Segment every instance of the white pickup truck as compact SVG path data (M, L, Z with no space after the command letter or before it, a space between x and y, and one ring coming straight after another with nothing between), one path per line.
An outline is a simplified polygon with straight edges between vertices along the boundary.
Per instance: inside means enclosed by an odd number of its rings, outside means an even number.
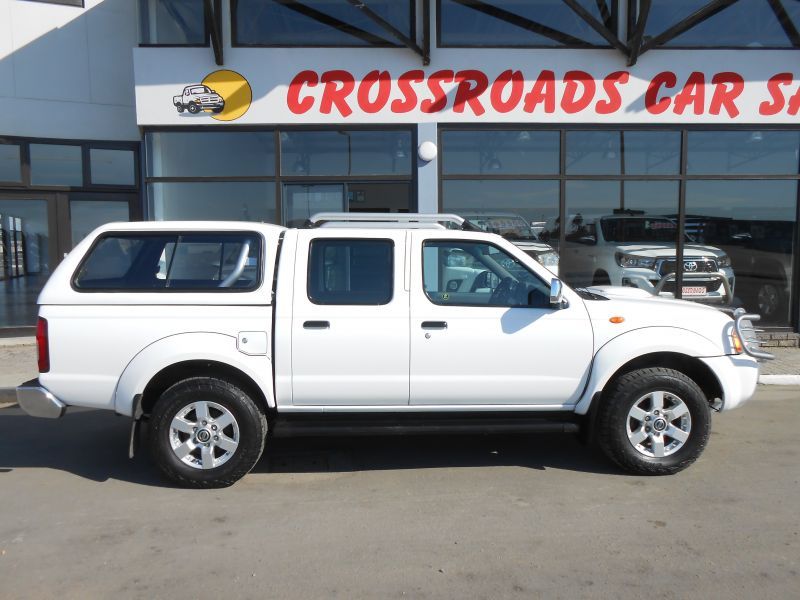
M697 459L708 439L711 411L737 408L754 394L759 372L757 357L770 357L757 349L750 322L758 316L738 314L734 318L710 307L663 298L613 298L563 285L552 273L512 243L495 234L452 229L465 221L454 215L341 215L311 218L335 226L298 229L241 222L161 222L108 224L89 235L58 266L39 297L39 378L17 388L18 402L31 416L60 417L69 406L106 409L132 418L131 454L140 421L147 421L147 441L156 463L175 482L192 488L232 485L256 464L269 436L336 434L527 432L546 431L580 432L625 470L643 474L671 474ZM478 272L465 286L464 269Z

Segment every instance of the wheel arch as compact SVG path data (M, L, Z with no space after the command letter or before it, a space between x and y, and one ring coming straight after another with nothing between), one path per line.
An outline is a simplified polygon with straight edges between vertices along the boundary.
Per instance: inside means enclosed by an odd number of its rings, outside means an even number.
M142 392L141 405L142 413L146 415L150 414L161 395L171 386L185 379L202 376L203 377L223 379L238 386L252 398L266 415L271 408L265 395L258 384L248 375L239 369L228 364L211 360L188 360L169 365L154 375L147 384Z
M587 414L602 398L602 394L615 379L630 371L647 367L661 367L672 368L685 374L697 383L710 403L719 398L724 402L724 387L718 376L710 366L700 358L706 356L718 356L723 352L707 339L691 331L672 327L668 328L646 328L626 333L612 340L598 351L593 362L592 372L585 390L575 408L576 414Z
M178 380L186 377L211 375L237 382L245 388L266 412L275 406L272 381L272 367L270 356L250 356L238 351L236 337L219 333L193 332L169 336L154 342L138 353L129 363L118 380L114 396L115 411L119 414L132 416L135 397L141 396L141 408L146 414L152 406L154 390L164 390Z
M661 367L673 369L686 375L700 387L709 402L717 398L722 398L723 390L720 381L709 366L698 358L676 352L652 352L635 358L622 365L614 372L600 391L601 394L616 380L625 374L635 370L651 367Z

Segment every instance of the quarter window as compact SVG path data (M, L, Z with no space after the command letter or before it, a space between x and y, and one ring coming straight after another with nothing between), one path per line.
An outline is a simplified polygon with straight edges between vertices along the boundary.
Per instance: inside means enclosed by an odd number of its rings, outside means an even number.
M260 270L260 239L256 234L227 233L200 233L185 235L176 234L156 235L113 234L102 237L80 267L74 279L74 287L80 291L176 291L189 290L200 291L249 290L258 287Z
M434 304L457 306L492 306L549 308L549 286L534 274L515 257L491 244L468 241L431 241L424 244L423 251L423 280L425 293Z
M394 244L389 240L378 240L318 239L311 242L308 277L308 297L314 304L333 305L382 305L390 302L393 296Z

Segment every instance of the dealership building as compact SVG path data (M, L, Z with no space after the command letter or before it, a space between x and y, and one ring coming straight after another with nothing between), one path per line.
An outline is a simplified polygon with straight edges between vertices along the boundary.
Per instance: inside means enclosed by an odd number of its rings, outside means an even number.
M774 331L798 332L800 121L800 1L787 0L0 0L0 335L24 332L35 323L37 293L61 258L96 226L114 220L244 220L299 225L320 211L457 213L489 230L512 231L511 238L535 237L558 251L560 276L573 285L616 283L759 311Z

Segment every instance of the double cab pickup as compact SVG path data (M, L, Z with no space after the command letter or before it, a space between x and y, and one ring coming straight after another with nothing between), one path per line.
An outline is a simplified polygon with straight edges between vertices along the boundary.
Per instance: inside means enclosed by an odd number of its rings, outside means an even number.
M320 214L303 230L245 222L162 222L106 224L89 235L57 267L41 293L38 327L39 378L17 388L21 408L34 416L59 417L72 406L110 410L132 419L131 452L140 422L156 464L173 481L188 487L231 486L255 466L271 436L338 434L534 432L571 431L596 444L621 468L639 474L673 474L699 457L709 437L711 412L738 408L755 393L761 357L751 323L757 315L731 314L694 303L650 296L627 296L565 285L552 272L502 236L480 231L455 215Z

